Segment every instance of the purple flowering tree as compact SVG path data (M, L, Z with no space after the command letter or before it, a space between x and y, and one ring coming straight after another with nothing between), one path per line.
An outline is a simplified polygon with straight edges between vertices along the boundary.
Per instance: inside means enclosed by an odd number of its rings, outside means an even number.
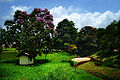
M53 21L53 16L51 15L49 10L47 9L41 10L43 9L37 8L36 8L29 14L25 11L21 11L17 10L14 15L14 19L10 21L12 21L12 23L8 23L7 20L5 23L7 27L7 29L10 33L12 31L16 37L16 41L20 41L18 42L20 43L19 50L23 52L28 52L30 54L36 54L38 52L39 54L40 49L45 46L48 46L49 47L51 40L52 36L53 38L56 33L55 32Z

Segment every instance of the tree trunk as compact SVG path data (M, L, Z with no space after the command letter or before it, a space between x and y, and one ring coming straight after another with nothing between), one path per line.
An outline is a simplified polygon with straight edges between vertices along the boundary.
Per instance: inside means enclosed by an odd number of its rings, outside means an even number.
M45 52L45 64L46 62L46 58L47 54Z

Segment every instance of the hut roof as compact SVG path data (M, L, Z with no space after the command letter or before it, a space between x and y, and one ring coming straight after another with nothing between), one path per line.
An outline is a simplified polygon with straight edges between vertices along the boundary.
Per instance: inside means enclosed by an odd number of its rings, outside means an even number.
M29 57L36 57L36 55L35 54L31 54L24 52L22 52L18 54L17 57L20 57L21 55L25 55Z

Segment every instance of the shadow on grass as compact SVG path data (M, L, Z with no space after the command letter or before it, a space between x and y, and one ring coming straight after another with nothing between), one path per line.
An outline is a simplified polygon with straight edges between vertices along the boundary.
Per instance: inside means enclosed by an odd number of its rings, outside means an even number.
M18 65L19 64L19 60L17 59L13 59L15 60L1 60L0 63L14 63Z
M45 64L50 62L52 61L50 61L46 59L47 60L43 59L38 59L40 60L35 60L35 63L30 65L38 66L42 64ZM19 63L19 59L14 59L16 60L4 60L0 61L0 63L14 63L16 65L21 65ZM28 66L30 66L29 64Z
M36 61L35 59L35 64L33 65L38 66L44 64L51 62L51 60L50 62L47 58L46 60L44 59L37 59Z

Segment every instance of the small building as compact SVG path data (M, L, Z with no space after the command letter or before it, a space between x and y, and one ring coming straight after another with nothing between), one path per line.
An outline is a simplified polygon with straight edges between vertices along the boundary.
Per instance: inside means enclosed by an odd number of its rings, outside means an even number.
M19 56L19 64L22 65L29 65L34 64L35 60L35 55L33 54L23 53L23 52L17 55L18 58Z

